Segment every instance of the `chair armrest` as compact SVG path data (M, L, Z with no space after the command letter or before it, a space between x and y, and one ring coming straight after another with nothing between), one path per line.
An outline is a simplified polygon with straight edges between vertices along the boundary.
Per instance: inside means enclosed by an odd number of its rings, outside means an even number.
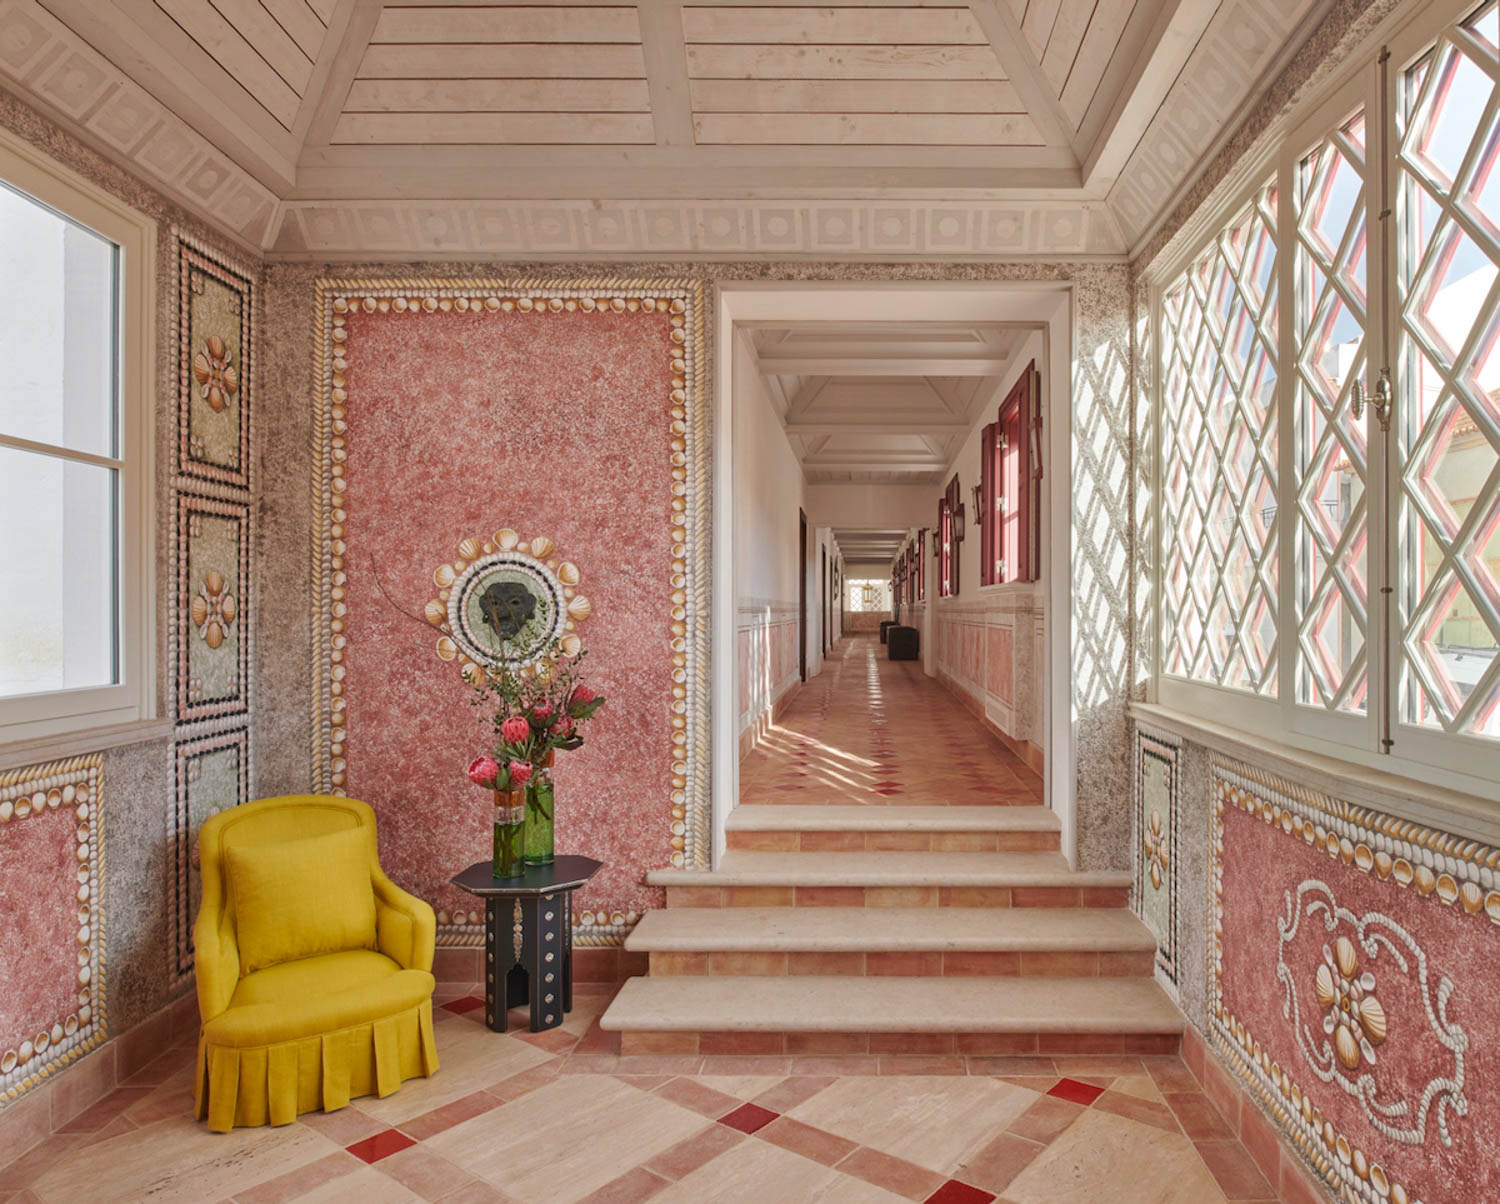
M377 942L379 951L398 963L405 969L431 972L434 959L436 920L430 904L395 886L377 866L372 872L377 914Z
M200 909L193 931L195 978L201 1020L206 1024L227 1010L239 980L240 961L234 936L222 922L223 916L219 908L205 905Z

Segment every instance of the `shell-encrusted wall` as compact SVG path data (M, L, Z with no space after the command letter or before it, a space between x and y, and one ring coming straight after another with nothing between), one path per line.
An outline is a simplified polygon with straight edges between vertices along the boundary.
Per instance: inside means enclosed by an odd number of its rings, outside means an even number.
M1493 989L1494 967L1500 956L1500 850L1306 789L1244 764L1218 759L1212 769L1212 935L1209 1026L1214 1046L1338 1198L1372 1204L1500 1199L1500 998Z
M705 865L708 857L708 484L701 284L683 279L320 279L314 328L313 788L358 797L375 807L386 872L437 908L440 944L475 945L482 939L483 910L448 879L489 854L489 796L466 782L463 767L492 741L485 715L469 706L478 643L456 595L475 569L531 571L562 640L587 648L586 679L609 699L578 750L558 755L557 848L600 858L605 866L578 899L576 939L583 944L616 944L660 893L643 885L644 871L662 865Z
M102 757L93 755L0 773L0 858L6 895L18 905L0 925L0 966L5 970L0 994L0 1101L10 1103L106 1039L106 1019Z
M167 807L169 938L167 958L171 975L180 983L192 970L191 926L199 897L197 831L207 817L249 799L255 604L253 551L256 471L252 439L256 389L257 273L174 228L171 241L177 302L173 327L175 366L175 433L170 483L171 557L175 579L169 607L170 699L173 730L171 798Z

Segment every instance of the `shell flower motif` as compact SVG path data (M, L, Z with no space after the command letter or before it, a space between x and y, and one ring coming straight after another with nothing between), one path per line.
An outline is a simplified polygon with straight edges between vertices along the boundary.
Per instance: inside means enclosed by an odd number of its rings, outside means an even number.
M219 572L211 569L205 576L203 586L192 600L190 609L192 622L211 649L220 647L229 629L237 619L237 602L233 595L227 592L225 580Z
M1336 1056L1349 1071L1357 1070L1362 1063L1374 1066L1376 1062L1375 1048L1386 1040L1388 1029L1386 1011L1375 994L1376 981L1369 971L1360 972L1357 949L1347 937L1340 936L1331 948L1324 946L1324 961L1317 969L1315 979L1315 995L1324 1013L1323 1026L1325 1033L1333 1037Z
M238 372L231 362L231 355L223 340L216 336L210 336L206 341L202 350L194 356L192 367L194 379L200 389L200 395L215 413L223 412L230 398L239 390Z
M1159 810L1152 809L1148 829L1143 837L1143 855L1153 887L1159 889L1162 885L1169 863L1166 835Z

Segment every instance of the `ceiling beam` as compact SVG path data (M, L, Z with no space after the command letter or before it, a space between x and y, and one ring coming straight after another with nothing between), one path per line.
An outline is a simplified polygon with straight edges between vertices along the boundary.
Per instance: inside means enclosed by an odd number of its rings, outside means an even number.
M875 377L886 376L917 377L934 377L989 376L1004 372L1011 362L1009 358L990 355L935 357L878 357L873 356L825 357L798 353L784 356L763 354L759 356L762 372L786 375Z
M802 416L816 399L818 395L829 382L829 377L825 375L811 375L802 384L789 402L784 417L787 422L794 422ZM806 374L787 373L787 375L804 375Z
M1220 6L1219 0L1163 0L1155 20L1141 33L1128 29L1099 88L1100 95L1111 89L1113 104L1083 157L1084 188L1102 197L1123 169ZM1122 80L1117 77L1122 68L1127 72Z
M852 434L859 435L909 435L921 437L940 437L967 433L972 424L966 423L924 423L920 422L892 423L870 422L853 420L840 423L788 423L785 430L789 436L828 435Z
M299 115L299 125L305 120L302 155L298 171L298 182L300 187L309 148L327 147L340 116L383 9L383 0L354 0L346 16L342 39L335 44L335 51L322 75L322 85L306 118Z
M1077 160L1083 154L1074 130L1062 111L1060 103L1031 53L1019 25L1005 0L973 0L970 7L974 17L1017 90L1028 113L1050 144L1070 149Z
M691 101L682 23L682 4L671 0L654 0L636 7L641 28L642 46L656 145L666 147L692 147L695 141Z

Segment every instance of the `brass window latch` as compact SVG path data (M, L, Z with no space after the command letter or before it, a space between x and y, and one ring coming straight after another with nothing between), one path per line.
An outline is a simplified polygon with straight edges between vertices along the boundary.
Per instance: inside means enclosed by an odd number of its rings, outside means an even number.
M1383 432L1389 430L1393 392L1390 369L1382 368L1372 397L1367 396L1363 381L1357 379L1354 383L1352 394L1352 411L1356 421L1361 420L1366 404L1370 406Z

